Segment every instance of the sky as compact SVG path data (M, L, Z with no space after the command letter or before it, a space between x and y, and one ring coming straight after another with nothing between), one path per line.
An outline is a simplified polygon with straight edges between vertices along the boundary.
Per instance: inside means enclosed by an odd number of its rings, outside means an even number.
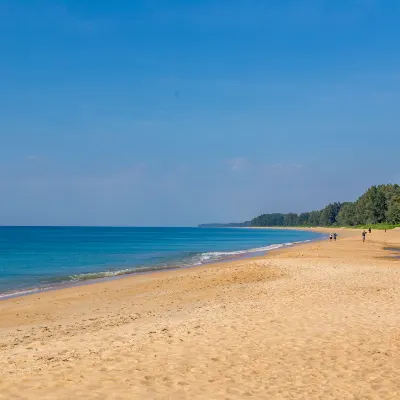
M400 3L396 0L212 0L119 0L0 0L0 225L80 225L189 226L210 222L238 222L269 212L302 212L321 208L331 201L353 201L372 184L400 182Z

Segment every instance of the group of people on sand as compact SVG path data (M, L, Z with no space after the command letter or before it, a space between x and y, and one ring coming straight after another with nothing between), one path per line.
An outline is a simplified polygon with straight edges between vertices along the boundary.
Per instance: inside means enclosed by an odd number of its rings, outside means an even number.
M366 239L366 237L367 231L364 230L362 233L362 239L364 243ZM371 228L369 228L368 231L368 233L371 233L372 232Z
M331 234L329 236L330 241L334 240L335 242L336 240L338 235L335 233ZM367 230L363 230L362 235L362 239L364 243L366 239ZM368 233L371 233L372 231L371 226L368 230ZM385 231L386 233L386 228Z

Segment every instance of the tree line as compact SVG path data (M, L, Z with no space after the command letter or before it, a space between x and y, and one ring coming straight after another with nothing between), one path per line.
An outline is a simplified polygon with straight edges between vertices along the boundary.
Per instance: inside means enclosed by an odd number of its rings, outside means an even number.
M354 202L337 202L329 204L322 209L299 214L295 213L284 214L280 213L264 214L252 219L248 225L257 227L261 226L351 226L386 223L395 225L400 223L400 186L397 184L385 184L371 187L361 196Z

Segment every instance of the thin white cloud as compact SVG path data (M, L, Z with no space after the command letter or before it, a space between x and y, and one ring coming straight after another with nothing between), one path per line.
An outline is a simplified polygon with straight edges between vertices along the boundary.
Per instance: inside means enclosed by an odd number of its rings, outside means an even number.
M248 166L248 164L249 164L247 159L243 157L238 157L228 160L228 164L231 170L235 172L238 171L242 170Z
M305 167L304 165L295 163L279 163L275 164L267 165L266 168L268 170L273 171L277 173L284 173L296 171Z

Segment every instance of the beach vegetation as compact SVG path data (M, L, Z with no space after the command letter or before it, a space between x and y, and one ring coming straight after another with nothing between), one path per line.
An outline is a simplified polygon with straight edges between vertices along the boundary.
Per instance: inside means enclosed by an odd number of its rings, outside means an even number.
M397 184L385 184L371 187L354 202L337 202L329 204L321 210L316 210L299 214L293 213L283 214L279 213L263 214L252 219L249 224L250 226L261 227L271 226L290 227L314 227L321 226L325 227L334 226L367 228L372 227L376 229L391 229L400 226L400 186Z

